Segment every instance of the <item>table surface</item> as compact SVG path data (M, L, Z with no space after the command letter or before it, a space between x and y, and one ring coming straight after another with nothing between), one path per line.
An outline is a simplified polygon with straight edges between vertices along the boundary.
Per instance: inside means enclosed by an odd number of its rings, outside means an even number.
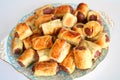
M84 76L80 78L76 79L77 80L120 80L120 61L119 63L120 57L120 52L119 48L120 42L119 43L120 35L120 15L120 9L119 11L120 4L119 0L98 0L100 1L96 0L65 0L45 0L0 0L0 41L6 36L7 36L12 28L16 25L18 20L24 15L45 4L52 3L65 3L63 2L72 3L77 3L84 2L88 4L91 9L97 10L101 10L105 12L114 22L114 25L111 32L111 41L109 50L108 54L104 60L99 64L95 70ZM18 72L11 66L7 63L1 60L0 61L0 80L28 80L28 79Z

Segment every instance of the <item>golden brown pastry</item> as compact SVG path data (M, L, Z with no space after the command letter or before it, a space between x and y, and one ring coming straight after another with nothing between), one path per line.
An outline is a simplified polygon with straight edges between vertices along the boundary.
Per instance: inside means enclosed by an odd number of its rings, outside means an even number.
M73 55L73 51L70 51L66 58L64 59L62 63L60 63L60 65L63 71L67 72L69 74L73 73L75 69L75 65L73 57L74 53Z
M95 37L93 38L95 43L97 44L102 48L108 48L109 42L110 44L110 39L107 33L100 33Z
M32 39L41 35L38 34L34 34L24 39L23 40L24 45L25 49L31 48L32 46Z
M67 28L62 28L59 33L58 36L58 38L63 39L74 45L78 45L81 40L81 35L79 33L72 30L66 29Z
M67 13L73 13L73 8L69 5L61 5L57 7L56 6L54 13L57 17L62 17Z
M23 42L18 38L14 38L12 42L12 47L11 45L12 49L12 53L16 54L20 54L23 50Z
M36 61L36 57L35 56L37 55L35 51L31 48L27 49L22 53L22 55L18 57L18 63L23 67L27 67L32 63Z
M32 45L33 49L38 50L46 49L52 47L52 43L53 45L52 40L52 36L48 35L46 35L44 36L36 37L32 39Z
M25 22L31 29L34 35L35 34L42 34L42 30L38 28L40 27L36 26L35 25L36 18L35 15L31 15L31 16L27 18Z
M85 34L83 32L84 28L84 24L82 23L77 23L72 29L77 32L80 33L80 34L82 38L83 40L85 36Z
M33 68L34 76L51 76L56 75L56 73L58 70L58 66L57 62L51 61L45 61L43 62L39 62L36 64L35 65Z
M30 26L34 26L34 23L35 17L36 16L32 15L26 19L25 23Z
M60 19L56 19L56 20L51 21L43 24L41 25L43 32L45 35L50 34L51 35L55 34L59 31L62 26L62 21L61 23Z
M69 28L73 27L76 23L77 21L77 17L70 13L66 13L63 17L63 21L62 19L63 25L65 27L69 27Z
M99 33L103 31L103 26L102 26L96 21L91 21L87 22L84 26L84 30L83 31L87 38L93 38L94 37Z
M85 46L91 51L92 59L95 60L100 56L102 52L101 51L101 47L93 42L85 40L83 40L80 45L82 46L83 44Z
M46 61L50 60L49 55L50 49L45 49L37 51L38 57L39 55L39 61L38 59L39 63L41 61Z
M78 69L88 69L92 67L92 56L90 51L87 47L83 46L78 46L74 48L74 56L75 64Z
M43 23L50 21L54 16L53 14L47 14L45 15L41 15L38 17L37 18L35 21L35 26L38 27Z
M35 11L35 15L38 16L44 15L47 14L52 14L54 10L53 7L54 6L50 4L46 4L48 5L45 5L39 8Z
M26 38L27 37L28 37L33 34L33 33L30 28L26 23L20 23L16 26L15 31L15 37L17 33L17 38L18 36L20 40L22 40Z
M50 58L51 59L58 62L59 63L61 63L65 58L69 52L71 45L64 40L62 39L56 39L56 40L51 49L49 54Z
M84 3L80 3L77 7L77 9L75 13L75 14L77 17L78 22L84 22L87 16L89 10L88 5Z

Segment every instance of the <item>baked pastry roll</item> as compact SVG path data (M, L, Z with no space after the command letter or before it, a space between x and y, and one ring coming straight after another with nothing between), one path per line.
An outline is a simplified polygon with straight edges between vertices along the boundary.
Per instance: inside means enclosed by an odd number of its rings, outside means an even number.
M56 19L56 20L51 21L43 24L41 25L43 32L45 35L50 34L51 35L55 34L59 31L62 26L62 21L61 23L60 19Z
M83 44L85 46L91 51L92 59L95 60L102 54L101 49L101 47L93 42L85 40L83 40L80 45L82 46Z
M26 19L25 23L30 26L34 26L34 23L35 17L36 16L32 15Z
M88 5L85 3L80 3L77 7L77 11L82 13L82 15L83 13L85 18L86 18L89 10Z
M107 33L101 33L103 32L99 33L96 37L93 38L95 43L97 44L102 48L107 48L110 42L110 39Z
M74 56L75 64L78 69L88 69L92 67L92 56L90 51L87 47L83 46L78 46L74 48Z
M41 35L38 34L34 34L24 39L23 40L24 45L25 49L31 48L32 46L32 39Z
M73 9L70 5L61 5L57 7L56 6L54 13L57 17L62 17L67 13L73 13L74 10Z
M75 69L75 65L73 57L74 53L73 55L73 51L70 51L66 58L64 59L62 63L60 63L60 65L63 71L67 72L69 74L73 73Z
M32 41L32 45L33 49L37 50L46 49L52 47L52 43L53 45L52 40L52 36L48 35L44 36L42 36L33 38Z
M21 39L20 41L20 39L15 37L12 42L12 53L17 54L18 54L22 53L23 49L23 43Z
M83 31L87 38L93 38L94 37L99 33L103 31L103 26L102 26L96 21L91 21L87 22L84 26L84 31Z
M32 63L36 61L36 57L35 56L37 55L35 51L31 48L27 49L22 53L22 55L18 57L18 63L23 67L27 67Z
M37 51L37 53L39 57L38 62L42 61L46 61L50 60L49 55L50 49L45 49Z
M28 37L33 34L33 33L30 28L26 23L20 23L16 26L15 31L15 37L17 33L17 38L18 36L20 40L22 40L26 38L27 37Z
M75 10L75 14L77 17L77 21L79 22L86 23L86 20L87 14L89 10L88 5L84 3L80 3L77 7L76 12Z
M36 64L35 65L33 68L34 76L51 76L56 75L56 74L58 70L58 66L57 62L51 61L45 61L43 62L39 62Z
M40 15L40 16L36 18L35 22L35 26L38 27L42 24L51 20L54 16L53 14L47 14L45 15Z
M49 4L45 5L39 8L35 11L35 15L38 16L44 15L47 14L52 14L54 10L53 5Z
M77 32L80 33L80 34L82 38L83 40L85 36L85 34L83 32L84 28L84 24L82 23L77 23L72 29Z
M75 31L64 28L62 28L59 33L58 36L58 38L63 39L74 45L78 45L81 40L81 36L80 33L76 32Z
M71 45L64 40L62 39L56 39L56 40L51 49L49 54L50 58L51 59L58 62L59 63L61 63L65 58L69 52Z
M28 18L25 22L31 29L34 35L35 34L37 33L38 34L42 34L42 30L40 29L38 28L40 27L35 26L35 23L36 19L35 15L32 15L29 17Z
M63 21L63 26L67 27L71 27L70 28L74 26L75 25L77 21L77 17L70 13L66 13L63 17L62 23Z
M100 16L99 13L95 12L97 11L90 10L88 13L87 20L90 21L96 21L100 20Z

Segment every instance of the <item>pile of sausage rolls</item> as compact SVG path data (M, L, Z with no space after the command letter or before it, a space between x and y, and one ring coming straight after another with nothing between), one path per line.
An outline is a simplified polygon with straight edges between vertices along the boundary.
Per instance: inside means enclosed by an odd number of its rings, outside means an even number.
M20 23L17 24L14 31L14 37L12 41L11 50L14 55L18 55L17 60L21 67L29 68L29 66L32 66L33 75L36 76L51 76L55 75L61 70L69 74L72 74L75 70L75 68L82 70L86 70L91 68L94 64L94 63L102 54L102 49L107 49L110 41L108 34L105 31L101 18L98 12L95 11L90 9L86 3L79 3L75 10L71 5L67 4L63 4L56 7L50 4L46 5L43 6L35 10L34 14L27 18L24 22Z

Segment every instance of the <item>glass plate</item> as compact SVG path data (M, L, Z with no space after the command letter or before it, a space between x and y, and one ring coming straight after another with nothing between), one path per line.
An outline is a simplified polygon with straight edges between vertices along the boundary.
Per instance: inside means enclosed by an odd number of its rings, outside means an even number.
M27 77L31 80L72 80L79 77L83 76L94 70L103 59L104 61L104 59L106 56L108 52L108 49L102 49L102 56L101 56L96 60L91 69L85 70L79 70L77 69L71 74L70 75L64 72L65 71L60 71L57 75L48 77L34 77L33 74L31 67L27 68L24 68L20 66L17 62L16 57L18 56L13 55L11 51L11 44L14 34L13 35L14 29L15 28L13 28L8 36L9 37L7 37L3 40L2 41L0 44L0 58L5 61L7 62L14 67L17 71L21 73ZM110 29L113 25L113 22L112 21L104 12L98 11L102 19L103 24L105 29L105 32L107 32L110 38ZM24 22L26 19L27 18L33 14L34 12L33 10L32 12L27 14L18 21L18 23ZM74 8L78 7L77 6L77 4L70 3L66 3L69 4ZM61 3L56 3L52 5L55 6L55 7L59 5L61 5Z

